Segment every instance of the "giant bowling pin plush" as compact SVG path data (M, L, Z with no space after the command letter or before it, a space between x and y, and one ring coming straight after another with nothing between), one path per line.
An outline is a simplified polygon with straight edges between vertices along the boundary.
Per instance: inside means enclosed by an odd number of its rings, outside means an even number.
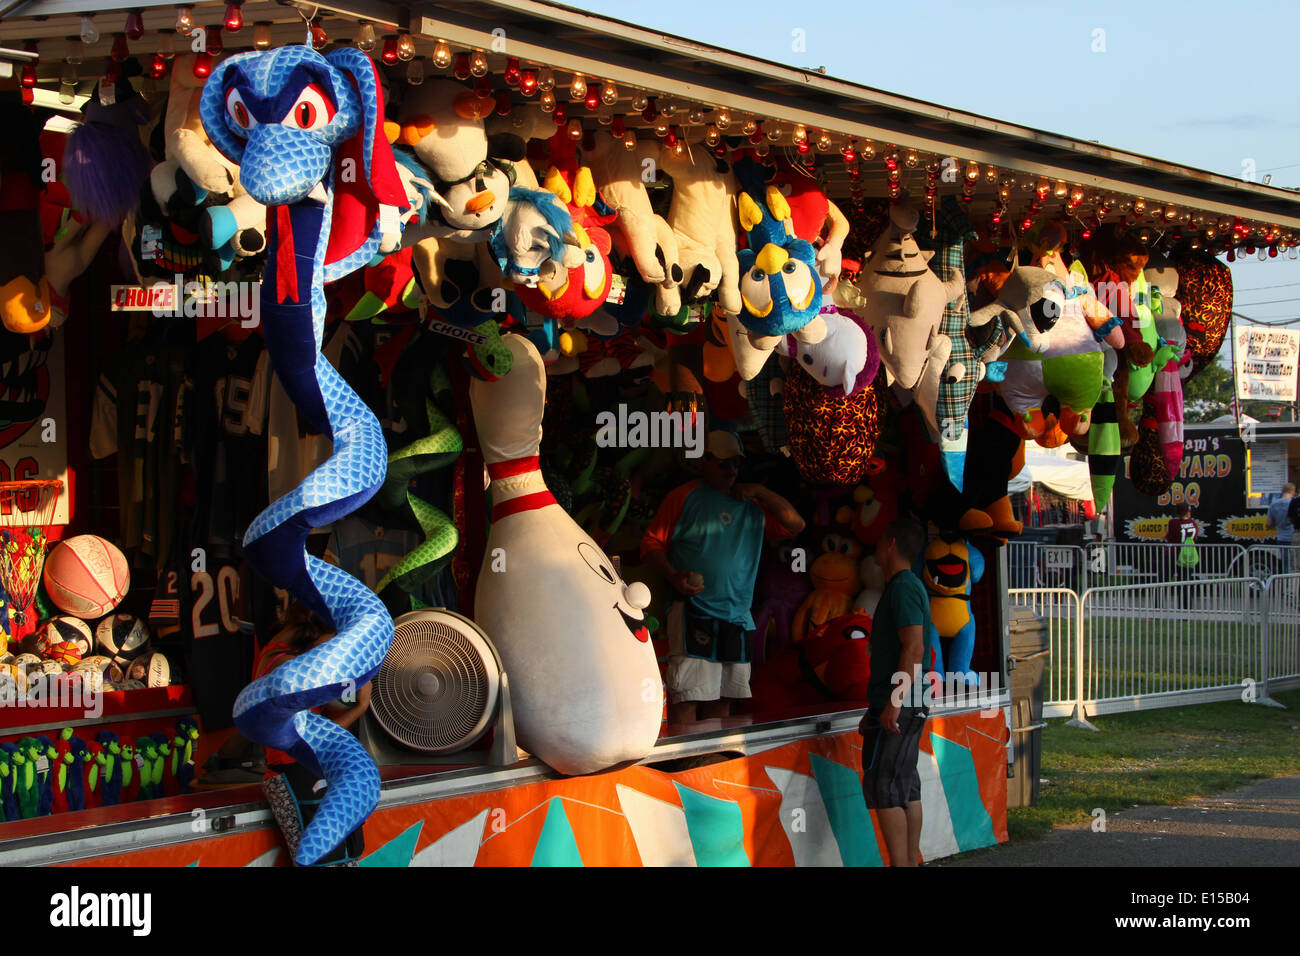
M470 394L480 445L491 478L492 522L476 592L476 617L500 653L508 676L520 746L562 773L571 775L595 772L648 754L656 741L662 717L662 683L643 614L651 596L644 583L625 584L607 556L558 504L544 483L537 463L547 375L536 347L525 337L512 334L503 339L514 356L511 371L497 382L471 381Z

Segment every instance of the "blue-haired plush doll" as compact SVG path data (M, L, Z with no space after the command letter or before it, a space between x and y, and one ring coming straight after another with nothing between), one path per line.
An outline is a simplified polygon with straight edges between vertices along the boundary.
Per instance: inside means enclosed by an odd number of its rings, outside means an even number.
M742 187L738 200L739 223L746 234L748 247L739 253L740 289L743 311L739 321L752 336L776 337L799 332L820 314L822 303L822 283L817 271L816 252L811 242L795 237L789 205L777 186L765 184L761 166L750 156L736 163L736 173Z

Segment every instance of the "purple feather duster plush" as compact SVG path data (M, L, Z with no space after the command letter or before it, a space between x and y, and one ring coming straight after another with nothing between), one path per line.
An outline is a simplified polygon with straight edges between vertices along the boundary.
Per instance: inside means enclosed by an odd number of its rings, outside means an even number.
M147 179L151 168L150 157L138 134L138 126L148 120L148 109L143 100L134 92L110 106L103 106L93 99L86 109L86 121L70 134L65 148L63 177L75 207L82 210L98 221L117 225L138 206L141 187Z

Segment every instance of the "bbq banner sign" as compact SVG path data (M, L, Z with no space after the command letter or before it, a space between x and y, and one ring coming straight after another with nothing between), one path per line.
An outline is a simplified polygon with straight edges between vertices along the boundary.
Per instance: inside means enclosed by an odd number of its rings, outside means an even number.
M1274 533L1265 527L1264 516L1258 512L1251 514L1246 507L1247 446L1233 426L1221 430L1197 431L1193 437L1186 438L1181 469L1169 492L1156 498L1143 494L1134 487L1129 475L1130 457L1126 455L1113 492L1114 528L1117 541L1164 541L1168 521L1179 503L1187 501L1198 527L1198 541L1205 543L1233 543L1246 544L1272 540Z

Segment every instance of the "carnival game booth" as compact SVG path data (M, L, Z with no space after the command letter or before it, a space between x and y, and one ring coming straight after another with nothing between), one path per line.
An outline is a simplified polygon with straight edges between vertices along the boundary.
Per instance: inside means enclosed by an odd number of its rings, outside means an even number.
M0 860L10 863L268 865L316 862L364 820L364 865L511 864L879 865L886 854L862 798L860 740L871 618L882 584L871 551L893 516L924 518L931 537L918 568L932 595L934 671L975 674L977 683L942 681L919 756L927 861L1006 839L1006 778L1017 766L1009 703L1006 543L1020 532L1007 491L1029 447L1070 447L1087 458L1091 496L1103 507L1125 448L1148 489L1177 475L1182 381L1217 354L1232 303L1229 273L1218 256L1292 249L1300 221L1294 194L960 113L546 3L455 3L412 9L382 4L142 4L85 11L41 1L7 5L0 33L11 129L0 194L16 245L2 303L13 374L28 375L34 353L67 353L44 377L66 458L38 458L26 477L62 481L72 503L66 533L93 536L111 571L90 578L169 652L169 701L116 716L189 722L167 756L101 750L93 792L148 763L125 801L39 813L50 768L10 760L35 811L0 825ZM793 503L806 529L765 544L742 658L752 665L752 698L726 718L669 724L664 693L673 592L643 557L645 542L715 432L745 451L740 477ZM330 783L316 816L288 849L258 785L196 793L209 754L235 734L285 752ZM283 600L301 601L332 626L335 636L250 683L256 651L276 632ZM351 735L315 712L369 684L372 704ZM82 741L102 716L66 725ZM111 573L118 555L132 572L128 588ZM51 523L22 509L24 534Z

